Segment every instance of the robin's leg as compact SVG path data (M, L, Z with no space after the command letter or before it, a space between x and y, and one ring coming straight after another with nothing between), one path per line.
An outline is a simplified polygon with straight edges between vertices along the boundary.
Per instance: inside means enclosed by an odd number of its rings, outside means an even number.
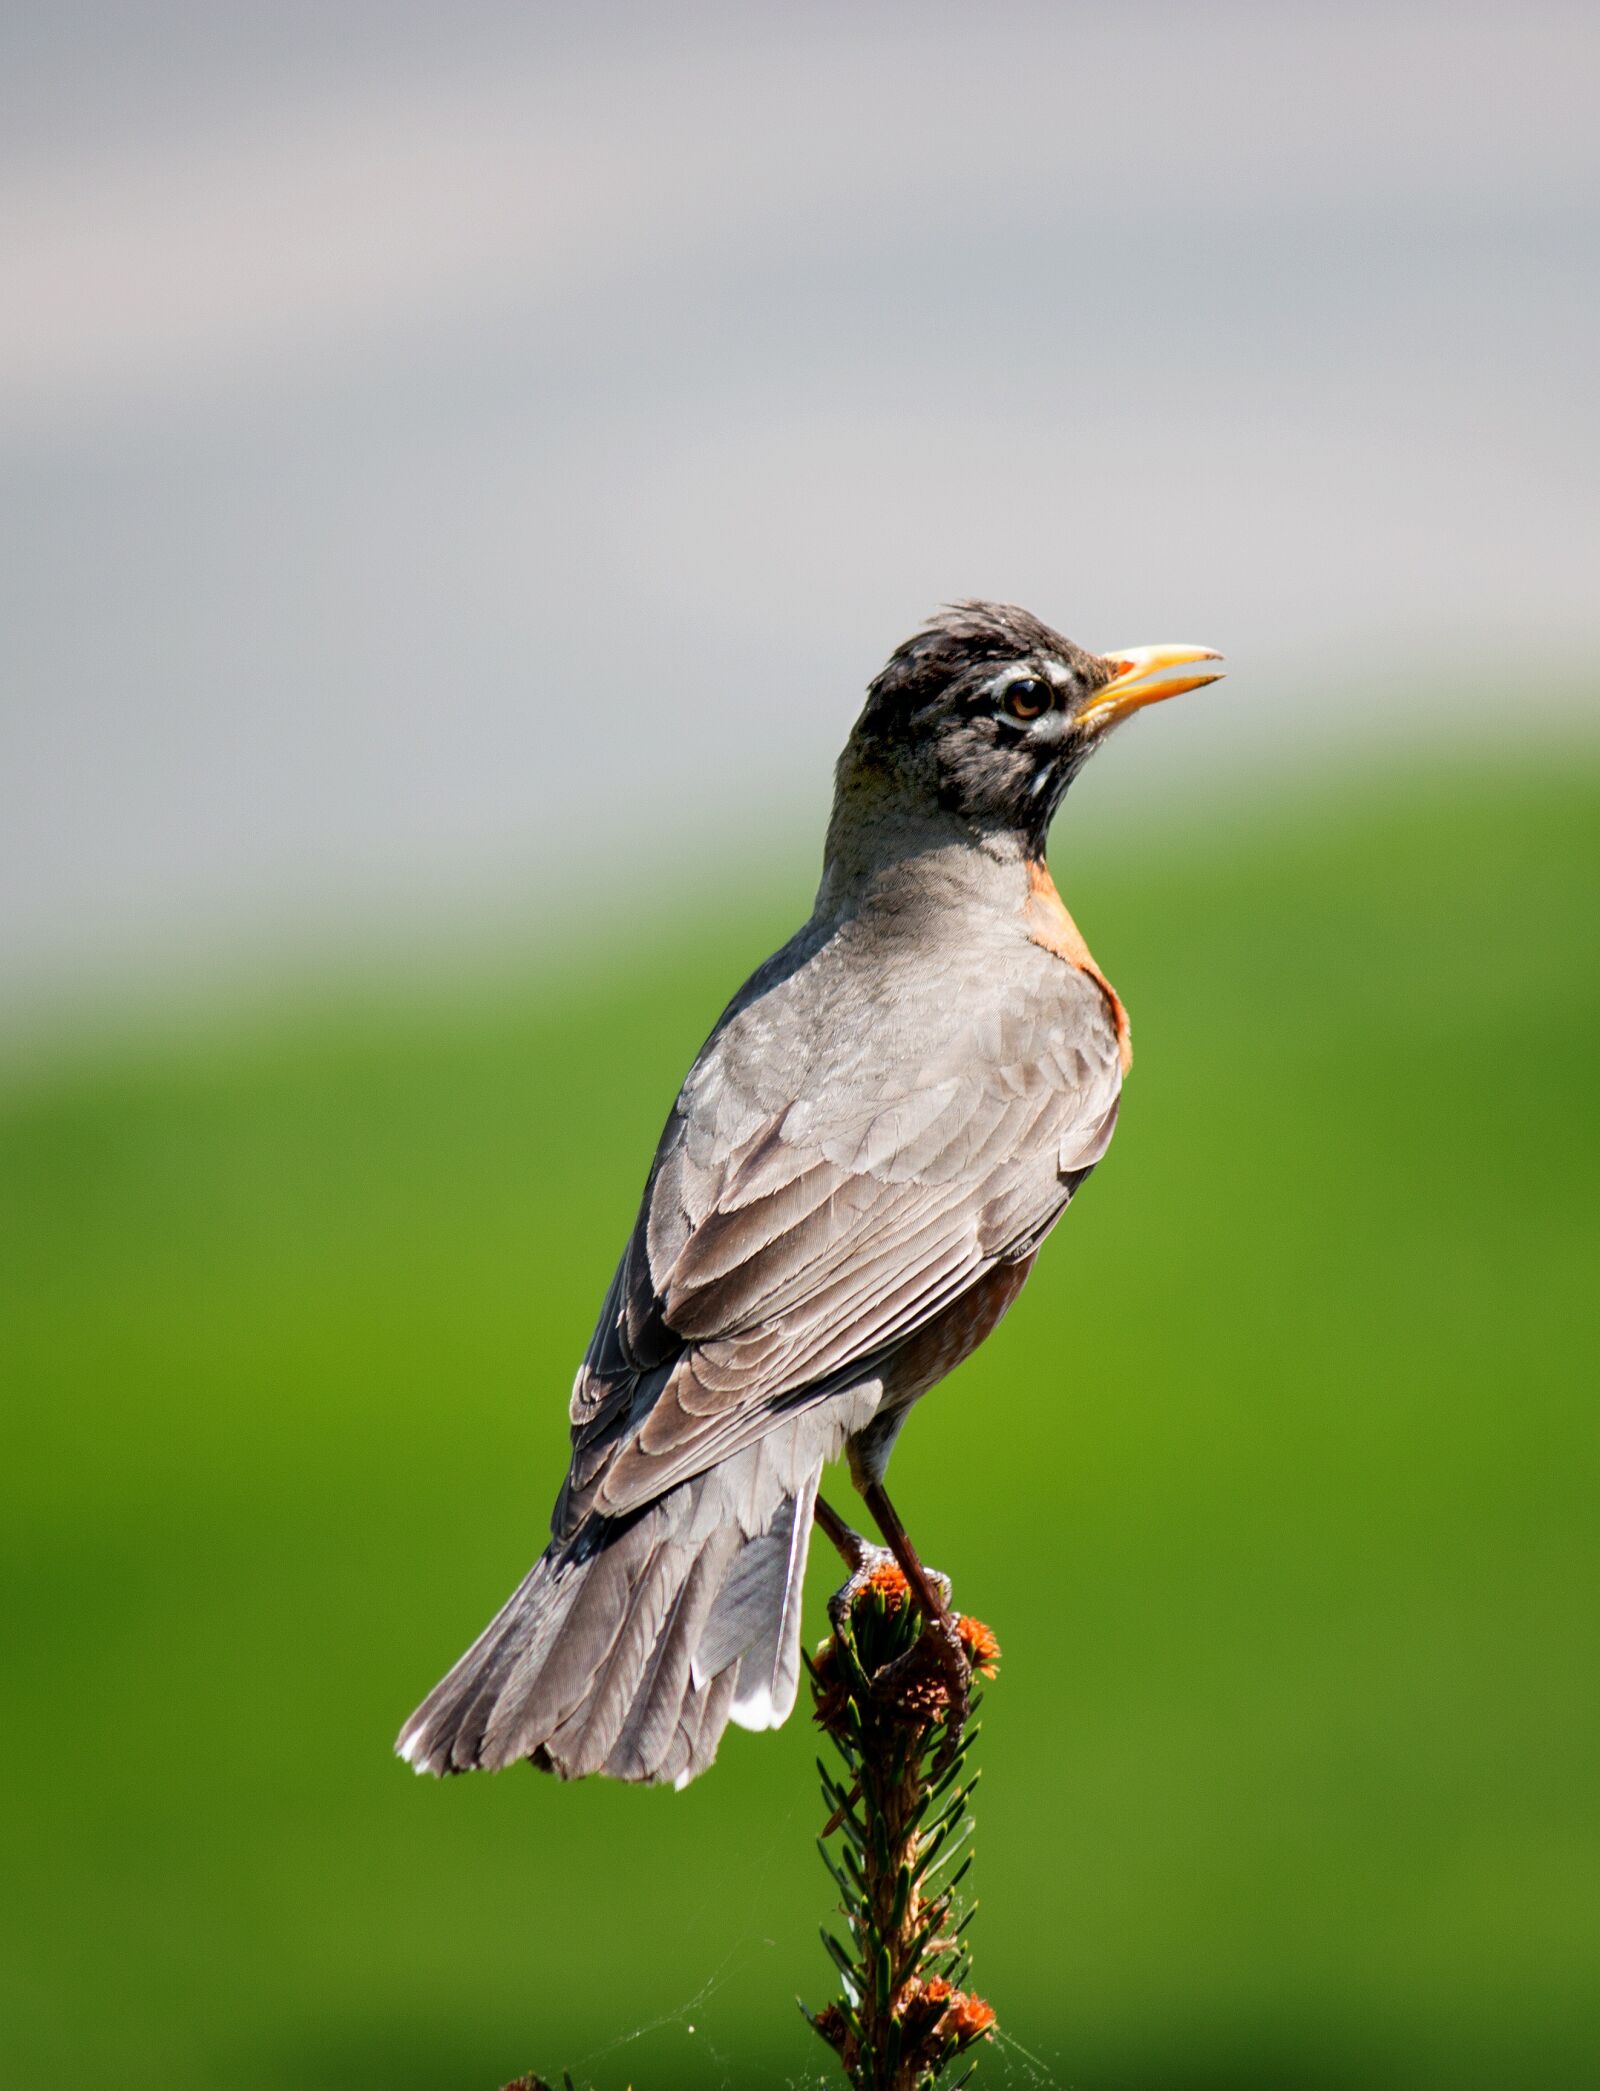
M814 1521L837 1550L853 1576L872 1563L872 1557L886 1558L886 1549L874 1547L849 1525L820 1494L814 1500Z
M968 1715L971 1669L950 1604L951 1588L947 1579L924 1565L880 1480L863 1480L859 1485L864 1500L902 1573L924 1618L924 1632L909 1656L900 1658L890 1671L922 1654L925 1642L936 1660L948 1693L948 1715L938 1763L945 1765L954 1757ZM889 1681L890 1672L883 1672L880 1681Z

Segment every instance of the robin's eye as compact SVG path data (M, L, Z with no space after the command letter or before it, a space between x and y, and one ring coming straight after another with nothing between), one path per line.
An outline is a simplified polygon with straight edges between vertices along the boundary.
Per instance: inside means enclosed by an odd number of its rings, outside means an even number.
M1011 716L1020 720L1030 720L1036 718L1049 708L1053 700L1053 691L1050 685L1040 678L1025 677L1017 679L1006 686L1003 697L1005 707Z

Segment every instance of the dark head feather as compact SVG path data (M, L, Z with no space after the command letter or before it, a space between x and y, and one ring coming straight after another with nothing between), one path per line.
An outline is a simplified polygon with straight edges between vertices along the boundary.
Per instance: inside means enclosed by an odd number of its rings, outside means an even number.
M861 723L887 725L894 713L908 718L960 682L986 682L988 672L1010 660L1057 660L1077 674L1086 690L1101 688L1111 672L1107 664L1019 606L969 599L944 607L920 630L896 649L869 687L867 707Z
M1111 678L1111 666L1017 606L969 600L945 608L895 651L874 680L840 763L835 835L874 807L873 819L952 815L973 831L1041 854L1051 818L1090 745L1073 725L1077 711ZM1008 715L1004 692L1020 677L1035 677L1045 686L1044 703L1031 718Z

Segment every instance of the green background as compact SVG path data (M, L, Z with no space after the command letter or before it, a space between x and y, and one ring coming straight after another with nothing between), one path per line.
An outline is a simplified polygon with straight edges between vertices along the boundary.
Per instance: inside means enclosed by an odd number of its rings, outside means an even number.
M921 1409L896 1456L895 1492L921 1545L1005 1645L979 1748L976 1977L1007 2035L981 2073L991 2084L1115 2087L1593 2085L1600 2063L1594 1670L1598 760L1580 751L1543 761L1208 790L1204 809L1146 835L1076 799L1063 822L1056 876L1133 1014L1137 1061L1116 1142L997 1339ZM608 909L586 962L523 964L415 994L361 989L85 1038L10 1074L3 1112L7 1918L0 1968L7 2084L486 2091L530 2063L611 2089L816 2084L827 2072L792 2000L829 1994L812 1734L730 1735L715 1771L683 1795L505 1777L418 1783L387 1754L400 1718L484 1622L535 1554L563 1461L565 1395L676 1082L728 991L806 910L804 871L624 945ZM814 1623L832 1566L816 1558Z

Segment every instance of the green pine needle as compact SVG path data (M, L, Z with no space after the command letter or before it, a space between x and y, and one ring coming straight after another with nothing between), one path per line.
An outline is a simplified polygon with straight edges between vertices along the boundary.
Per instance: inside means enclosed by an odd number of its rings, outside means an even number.
M978 1723L971 1719L948 1763L943 1761L947 1706L938 1669L916 1661L922 1623L903 1586L888 1580L858 1592L848 1615L807 1665L819 1723L836 1753L843 1774L819 1757L817 1770L828 1821L817 1847L835 1891L849 1944L824 1926L820 1936L841 1981L842 1995L806 2019L836 2055L853 2091L956 2091L949 2069L967 2056L959 2083L970 2081L975 2063L969 2052L994 2029L991 2007L966 1991L966 1933L977 1904L957 1916L953 1895L972 1865L970 1801L978 1776L970 1767ZM976 1644L993 1660L993 1641L976 1628Z

